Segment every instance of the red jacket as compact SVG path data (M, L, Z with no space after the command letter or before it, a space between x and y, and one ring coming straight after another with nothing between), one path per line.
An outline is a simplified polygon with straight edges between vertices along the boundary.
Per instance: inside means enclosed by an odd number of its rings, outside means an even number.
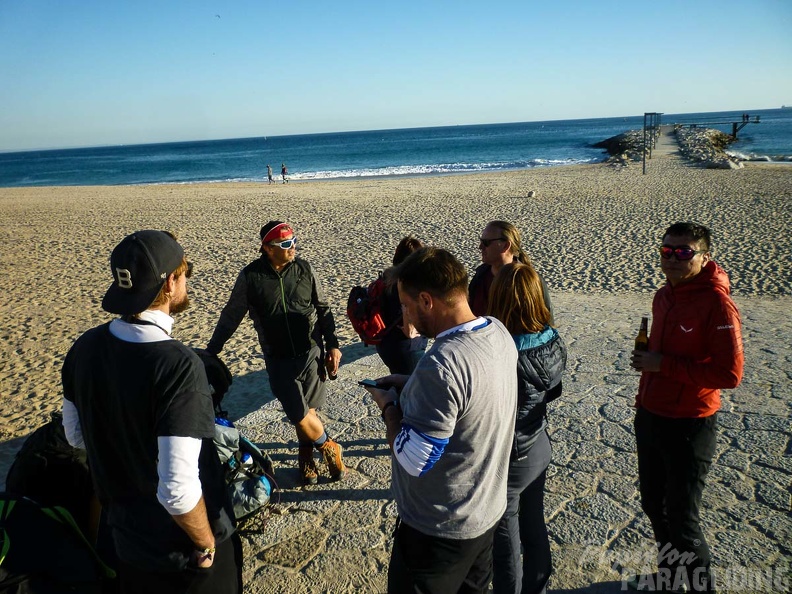
M656 293L652 308L653 316L648 350L664 354L659 372L643 372L635 405L661 416L676 418L693 418L710 416L720 409L720 388L735 388L741 381L744 361L739 312L731 299L728 276L714 261L710 261L693 280L673 287L668 283Z

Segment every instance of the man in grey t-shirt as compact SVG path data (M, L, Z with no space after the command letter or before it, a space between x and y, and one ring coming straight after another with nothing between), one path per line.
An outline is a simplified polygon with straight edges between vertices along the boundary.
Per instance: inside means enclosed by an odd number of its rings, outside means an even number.
M382 412L392 453L392 487L399 514L388 578L388 592L455 592L464 587L465 592L485 592L492 578L492 534L506 507L506 481L516 405L516 349L510 335L497 319L474 316L467 302L467 271L451 253L431 246L411 254L396 270L399 296L406 317L422 335L436 339L410 376L390 375L377 381L390 389L368 388Z

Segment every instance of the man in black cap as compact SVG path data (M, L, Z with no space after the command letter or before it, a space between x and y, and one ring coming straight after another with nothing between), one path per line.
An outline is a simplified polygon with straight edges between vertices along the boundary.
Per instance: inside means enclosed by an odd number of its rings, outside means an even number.
M206 351L217 355L248 313L253 321L263 353L273 394L281 403L285 413L295 428L299 445L298 462L303 481L307 484L317 484L318 471L314 459L314 447L321 453L333 480L339 480L346 474L341 445L329 438L316 412L325 402L324 372L335 378L341 357L333 316L320 284L308 262L296 257L296 239L292 226L280 221L270 221L260 229L261 257L244 268L238 276L229 300L222 312ZM320 342L327 348L326 359L322 360Z
M212 399L203 365L193 350L170 337L174 315L188 308L187 284L192 268L178 242L168 232L147 230L129 235L113 250L110 261L114 280L101 303L103 308L122 317L89 330L78 339L67 354L62 371L64 426L70 444L86 449L95 489L107 515L119 561L118 573L122 592L168 593L185 592L241 592L241 542L235 532L221 464L214 446L214 417Z

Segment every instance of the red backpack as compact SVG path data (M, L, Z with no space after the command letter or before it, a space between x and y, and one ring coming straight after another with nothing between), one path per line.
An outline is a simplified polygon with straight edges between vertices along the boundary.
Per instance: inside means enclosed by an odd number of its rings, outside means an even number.
M385 335L395 326L398 320L389 326L385 322L382 316L383 298L386 288L386 284L381 275L366 288L359 286L353 287L349 294L347 305L347 314L354 329L361 339L367 345L376 345L380 343Z

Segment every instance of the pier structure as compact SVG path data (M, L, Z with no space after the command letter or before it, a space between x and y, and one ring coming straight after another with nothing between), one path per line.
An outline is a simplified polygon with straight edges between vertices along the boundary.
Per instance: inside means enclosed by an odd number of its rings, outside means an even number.
M703 118L684 118L688 121L673 122L675 126L689 127L692 128L731 125L732 130L731 135L732 139L736 141L738 132L749 124L760 124L760 115L751 115L745 112L740 121L734 121L734 118L711 118L707 117Z
M647 148L648 148L649 158L651 159L652 150L655 148L659 132L662 113L656 112L644 112L643 135L643 175L646 171ZM650 142L647 144L647 132L650 137Z

